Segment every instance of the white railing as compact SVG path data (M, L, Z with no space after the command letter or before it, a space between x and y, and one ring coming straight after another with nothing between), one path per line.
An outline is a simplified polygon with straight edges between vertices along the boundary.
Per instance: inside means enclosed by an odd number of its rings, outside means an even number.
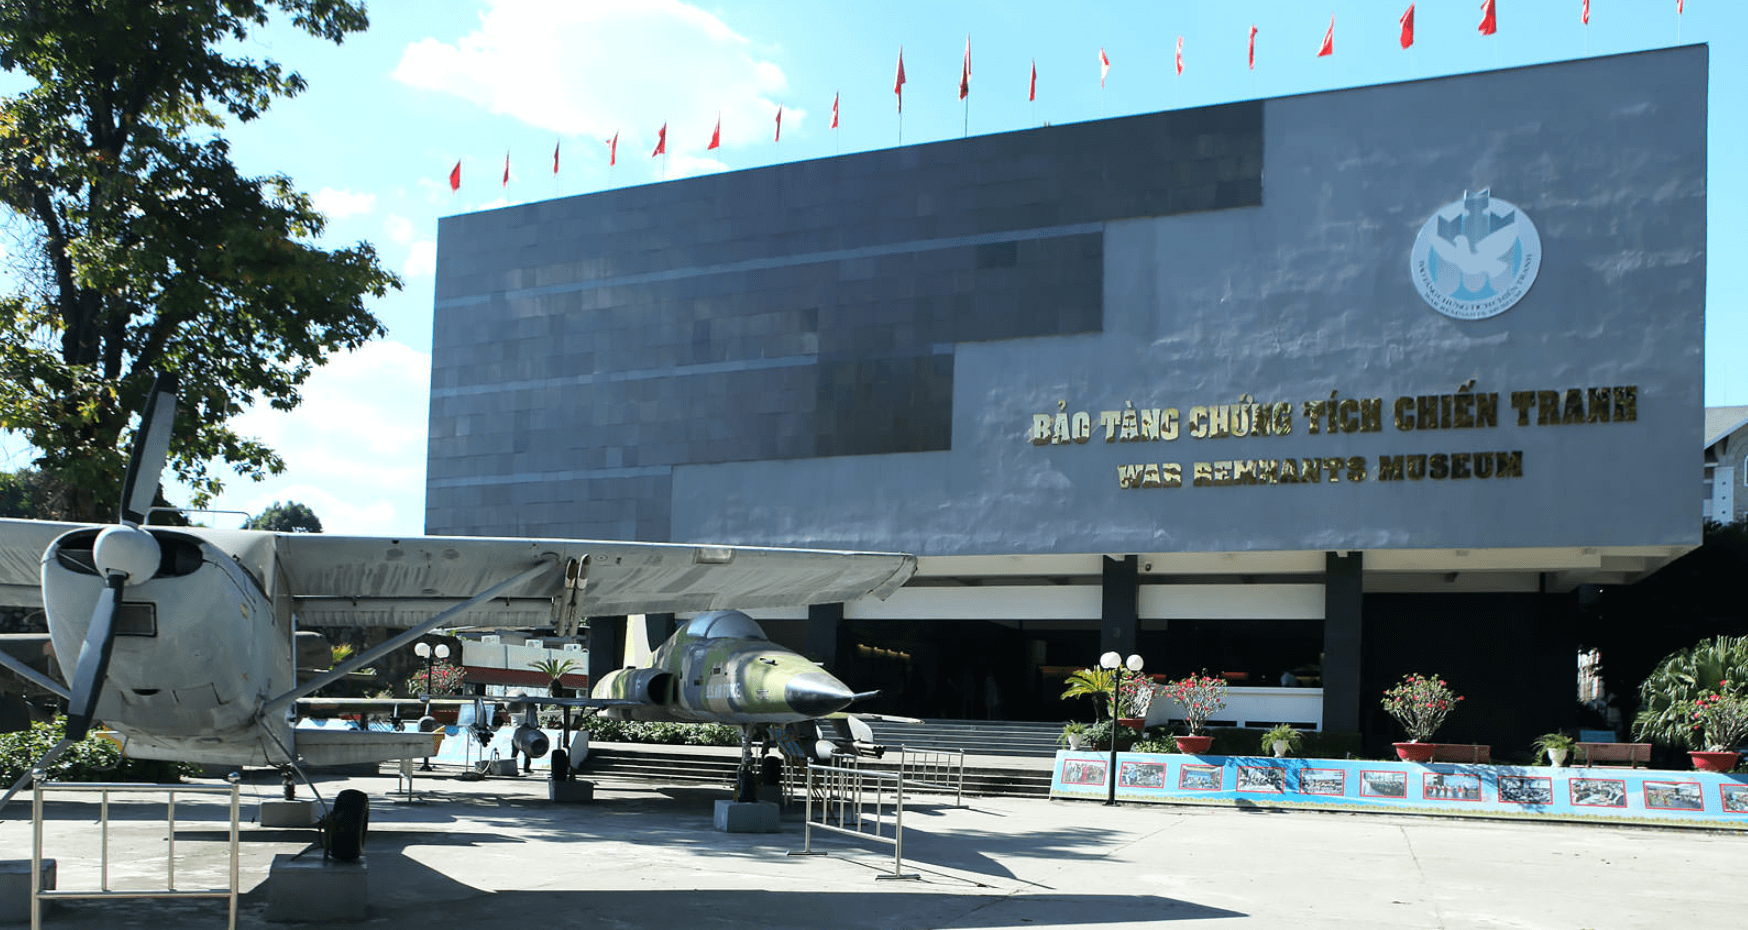
M819 830L890 845L894 852L892 874L878 873L877 879L919 879L920 874L903 872L903 833L904 779L902 774L812 763L807 766L805 848L789 855L825 855L812 849L813 831Z
M1215 713L1208 723L1218 726L1251 726L1257 723L1275 724L1287 723L1302 729L1322 730L1323 688L1261 687L1230 687L1227 692L1225 708ZM1159 693L1153 701L1146 719L1147 726L1162 726L1173 720L1183 720L1181 705L1164 693Z
M31 872L30 930L41 930L41 905L44 900L67 899L140 898L227 898L229 907L228 927L235 930L238 912L240 795L237 779L232 775L227 786L170 785L119 783L71 783L35 781L33 793L33 840ZM41 887L43 855L43 794L49 790L68 793L100 794L100 890L86 891L46 890ZM150 793L167 792L166 835L167 847L165 888L111 889L109 877L109 802L112 793ZM229 883L227 888L184 890L175 888L176 798L177 794L229 795Z

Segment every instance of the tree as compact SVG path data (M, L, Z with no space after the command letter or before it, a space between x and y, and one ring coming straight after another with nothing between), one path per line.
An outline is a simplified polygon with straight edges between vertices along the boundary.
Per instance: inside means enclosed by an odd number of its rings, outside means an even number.
M321 522L312 510L302 503L294 502L281 503L276 501L260 514L247 520L243 525L243 529L288 532L321 533L323 529Z
M41 452L34 465L72 489L68 519L113 519L135 412L142 410L156 370L176 370L183 386L169 469L195 490L193 505L202 507L223 484L207 464L215 460L256 481L285 467L272 448L235 432L229 422L254 403L293 410L309 373L336 352L357 348L385 330L362 300L400 286L367 242L327 252L313 245L326 221L283 175L244 177L218 134L228 120L253 121L277 99L301 93L306 81L272 61L227 55L278 13L300 30L336 43L369 25L362 5L344 0L191 0L175 3L129 0L0 0L0 67L36 85L0 101L0 203L25 240L13 291L0 294L0 427L17 430Z
M1701 641L1693 646L1666 656L1640 685L1640 709L1634 721L1635 738L1674 745L1683 745L1693 733L1692 703L1705 692L1717 690L1725 679L1740 682L1748 678L1748 638L1724 635Z

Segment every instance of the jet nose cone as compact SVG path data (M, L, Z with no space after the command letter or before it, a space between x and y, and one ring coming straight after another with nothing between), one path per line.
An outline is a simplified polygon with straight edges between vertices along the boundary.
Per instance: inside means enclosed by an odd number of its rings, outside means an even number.
M838 711L850 705L854 698L854 693L833 677L823 674L805 674L790 681L784 688L785 702L796 712L811 717L821 717Z

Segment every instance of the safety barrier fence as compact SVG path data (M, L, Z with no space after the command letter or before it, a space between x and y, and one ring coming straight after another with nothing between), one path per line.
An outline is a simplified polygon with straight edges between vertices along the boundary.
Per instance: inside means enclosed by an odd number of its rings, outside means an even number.
M878 879L917 879L920 874L903 872L903 839L904 779L902 774L841 766L810 763L807 768L805 848L790 855L825 855L813 849L813 832L818 830L889 845L893 848L893 872L876 875Z
M927 788L954 795L955 806L964 807L965 752L961 750L915 750L899 747L899 770L904 784L912 788Z
M130 783L72 783L35 781L33 793L33 835L30 919L31 930L41 930L42 903L46 900L69 899L164 898L226 898L229 906L228 928L235 930L238 915L240 790L236 777L232 775L227 786L134 784ZM100 794L100 881L98 890L72 891L41 888L43 855L44 794L51 791L73 794ZM112 793L146 794L167 793L166 818L166 879L164 888L111 889L109 876L110 802ZM176 800L178 795L229 795L229 883L227 888L177 889L175 879L176 853Z

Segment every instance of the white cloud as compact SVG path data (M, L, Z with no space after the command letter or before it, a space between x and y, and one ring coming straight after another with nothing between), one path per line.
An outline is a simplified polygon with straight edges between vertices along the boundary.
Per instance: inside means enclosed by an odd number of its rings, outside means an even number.
M411 244L407 258L400 269L403 277L410 279L434 275L436 260L436 245L434 241L423 240Z
M375 207L376 195L372 193L338 190L324 187L312 196L312 202L317 209L330 219L335 219L364 214L369 212Z
M390 213L384 221L384 230L391 240L402 245L410 245L417 235L417 229L411 221L397 214Z
M259 439L280 453L287 471L259 484L232 475L214 507L256 514L275 501L300 501L313 509L328 532L364 535L414 535L422 533L430 357L398 342L379 341L336 358L313 374L303 387L303 403L289 414L258 405L232 422L239 433ZM234 518L220 525L237 525Z
M450 94L533 126L571 135L605 140L620 131L622 154L653 149L657 127L669 124L669 153L703 152L720 111L724 146L770 141L777 105L788 83L778 64L761 58L751 42L710 13L678 0L656 0L639 4L578 3L573 0L491 0L477 30L450 44L429 37L407 46L393 76L407 85ZM785 122L797 127L804 113L785 109Z

